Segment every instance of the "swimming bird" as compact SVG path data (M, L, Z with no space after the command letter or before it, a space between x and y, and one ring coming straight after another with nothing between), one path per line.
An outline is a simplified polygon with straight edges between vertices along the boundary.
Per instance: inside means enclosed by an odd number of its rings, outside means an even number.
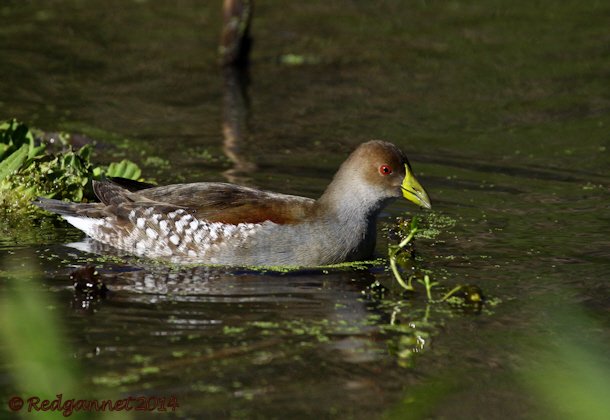
M110 181L94 181L93 189L101 203L76 203L40 198L34 204L59 215L93 239L140 256L164 259L177 263L215 264L237 266L318 266L369 258L374 250L376 234L376 219L380 211L393 199L403 197L425 208L431 208L429 197L414 175L409 161L399 148L388 142L374 140L361 144L343 163L323 194L317 200L298 196L282 194L226 183L206 182L179 184L134 190Z

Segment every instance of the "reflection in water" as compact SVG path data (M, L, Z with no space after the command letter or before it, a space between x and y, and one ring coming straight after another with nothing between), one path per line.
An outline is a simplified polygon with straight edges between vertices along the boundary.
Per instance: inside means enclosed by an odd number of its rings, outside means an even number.
M230 183L247 184L250 179L246 176L257 169L256 165L247 158L243 152L244 143L247 137L247 124L249 109L249 103L247 89L249 82L249 76L247 68L223 67L224 86L223 101L223 120L222 129L224 138L223 147L223 151L233 164L233 167L223 172L223 174Z
M84 293L82 287L74 289L73 306L78 313L103 311L106 306L123 314L116 320L121 323L127 316L144 335L183 337L177 341L188 340L183 344L189 349L188 336L195 333L213 353L195 357L197 362L212 359L234 360L230 363L244 363L240 358L268 347L279 354L263 356L271 359L296 357L293 350L284 355L286 349L298 342L301 349L297 353L316 351L340 364L396 363L409 367L414 355L427 348L429 338L435 334L437 327L431 319L430 308L391 293L378 285L375 274L369 270L330 270L312 269L282 273L204 266L173 266L125 256L105 245L88 239L87 248L104 254L97 267L95 280L90 279L92 268L76 268L76 272L85 273L87 282L99 288L100 280L107 293L101 294ZM120 327L112 321L98 327L99 341L89 344L111 351L101 328L108 334ZM358 381L349 374L343 378L346 387L354 387ZM161 365L174 362L157 353L153 355ZM90 256L72 253L72 259L91 261ZM227 342L243 343L230 351L226 347ZM118 260L109 263L113 255ZM218 343L226 343L217 349Z
M253 6L254 0L223 0L223 27L221 35L219 48L221 65L226 66L233 66L244 67L248 65L249 58L249 54L252 42L250 35L250 28L253 12Z

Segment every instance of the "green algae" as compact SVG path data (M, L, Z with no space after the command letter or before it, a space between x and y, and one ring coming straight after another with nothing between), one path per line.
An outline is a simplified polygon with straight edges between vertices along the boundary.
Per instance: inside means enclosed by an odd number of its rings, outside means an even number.
M328 274L332 271L367 270L374 266L378 266L387 262L383 259L379 258L374 260L356 261L343 262L335 264L315 266L246 266L242 268L254 271L258 271L262 273L274 272L279 273L297 273L304 270L311 271L319 271L323 274Z
M163 259L155 259L142 256L128 255L121 256L117 255L106 254L104 255L81 255L77 260L82 263L89 263L102 265L108 263L120 265L130 265L162 268L172 272L179 272L190 269L202 268L224 270L222 271L231 270L237 272L250 272L260 274L276 274L280 275L318 272L321 274L330 274L334 272L349 271L363 271L371 268L384 266L388 262L384 259L380 258L373 260L345 262L331 265L315 266L237 266L214 264L190 263L179 263L173 262ZM53 259L58 256L48 255L47 258ZM118 248L116 251L121 252Z
M110 372L104 375L94 376L92 378L92 383L96 385L102 385L110 388L114 388L119 387L123 385L136 383L140 381L141 377L139 374L133 372L129 373Z
M305 55L288 53L278 56L278 62L283 65L290 66L294 66L313 65L321 63L322 61L321 57L313 55Z
M452 217L436 212L428 212L419 225L419 229L416 235L416 239L435 239L443 232L445 232L456 226L457 220Z

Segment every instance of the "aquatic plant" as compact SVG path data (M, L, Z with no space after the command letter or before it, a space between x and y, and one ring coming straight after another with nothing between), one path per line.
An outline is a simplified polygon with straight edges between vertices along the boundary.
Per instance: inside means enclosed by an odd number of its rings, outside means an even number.
M105 166L96 166L91 162L92 146L87 144L76 151L68 142L69 135L61 133L57 136L62 150L55 151L42 139L44 132L29 127L13 118L0 123L0 208L6 213L19 216L35 214L39 210L30 202L39 196L74 201L94 199L91 184L93 179L100 179L104 177L119 177L137 180L141 175L141 170L135 163L125 160Z
M409 221L400 221L397 225L399 231L403 238L398 245L390 245L388 252L390 267L396 281L405 291L416 292L413 282L415 275L410 275L406 281L401 272L400 266L404 266L411 257L413 253L407 251L407 246L412 245L412 241L416 236L420 237L419 219L415 216ZM481 289L475 285L458 285L443 295L443 297L437 302L447 302L459 305L473 305L479 307L483 304L484 298ZM425 288L427 298L429 302L436 302L432 295L432 290L441 285L436 281L432 281L429 274L424 274L422 279L421 277L415 280ZM430 232L428 228L422 237L429 238ZM446 221L444 223L448 225Z
M390 245L389 248L388 254L390 262L390 267L394 276L394 277L401 287L408 291L415 291L415 289L412 285L413 276L410 276L406 282L404 280L398 267L399 262L398 261L400 254L411 241L418 231L418 224L419 220L415 217L413 217L408 225L403 230L408 233L404 239L397 245Z

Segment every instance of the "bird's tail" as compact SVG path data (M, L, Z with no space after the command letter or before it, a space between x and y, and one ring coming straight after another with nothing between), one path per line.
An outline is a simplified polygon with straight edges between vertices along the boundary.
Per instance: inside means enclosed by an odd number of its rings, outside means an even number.
M54 199L49 199L41 197L36 197L38 198L31 203L47 211L62 215L75 216L77 215L77 208L78 204Z

